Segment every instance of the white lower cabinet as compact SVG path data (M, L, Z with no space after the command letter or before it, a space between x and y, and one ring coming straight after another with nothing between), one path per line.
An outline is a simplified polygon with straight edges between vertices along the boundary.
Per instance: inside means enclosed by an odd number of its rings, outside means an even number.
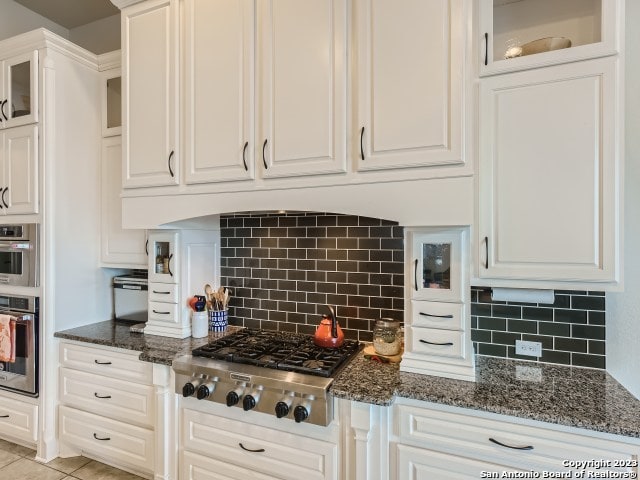
M312 438L301 434L296 431L308 431L308 426L286 421L287 430L278 430L257 424L252 421L246 422L232 418L233 412L223 406L205 405L214 409L221 408L220 415L185 408L181 410L180 465L181 479L245 479L250 477L260 479L323 480L338 479L338 443L329 439Z
M33 443L37 441L38 409L37 405L30 404L10 398L0 396L0 437L27 443Z
M58 431L61 444L70 450L92 456L111 464L138 473L147 475L156 472L156 425L158 416L156 410L156 389L153 383L153 365L137 360L140 353L62 342L60 346L59 418Z
M637 474L637 462L640 451L640 442L636 439L620 437L519 419L496 414L478 413L459 408L429 404L410 400L400 400L392 407L391 424L393 428L390 439L390 449L395 452L395 463L390 466L390 479L417 479L538 478L534 477L490 477L492 473L527 471L539 473L541 479L544 472L557 472L558 476L545 478L575 478L576 469L565 463L587 460L611 461L611 466L605 470Z

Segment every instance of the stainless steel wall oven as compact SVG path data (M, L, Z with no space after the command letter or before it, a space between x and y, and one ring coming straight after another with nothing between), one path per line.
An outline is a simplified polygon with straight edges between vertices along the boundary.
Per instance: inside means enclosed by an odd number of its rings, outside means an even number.
M39 235L38 224L5 224L0 226L0 285L11 285L35 287L39 285L38 251Z
M35 397L38 396L38 363L39 331L39 298L37 297L0 294L0 314L9 315L15 318L15 329L13 333L15 346L13 350L15 359L8 361L0 361L0 388Z

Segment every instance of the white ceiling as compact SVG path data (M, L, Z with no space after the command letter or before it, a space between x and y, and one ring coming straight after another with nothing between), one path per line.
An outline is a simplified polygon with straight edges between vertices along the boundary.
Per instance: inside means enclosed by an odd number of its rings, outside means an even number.
M76 27L90 23L100 19L119 14L120 10L116 7L108 0L15 0L16 2L67 29L72 29Z

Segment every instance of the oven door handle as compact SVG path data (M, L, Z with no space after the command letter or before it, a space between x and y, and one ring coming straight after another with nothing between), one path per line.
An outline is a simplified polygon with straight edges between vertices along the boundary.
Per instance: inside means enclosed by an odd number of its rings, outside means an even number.
M25 242L18 243L14 242L10 243L6 242L0 242L0 251L12 253L13 252L22 252L31 250L31 247L30 243L23 243Z
M16 319L16 323L25 324L26 324L33 321L34 319L34 315L32 314L26 314L22 312L4 311L0 310L1 315L2 314L9 315L15 318Z

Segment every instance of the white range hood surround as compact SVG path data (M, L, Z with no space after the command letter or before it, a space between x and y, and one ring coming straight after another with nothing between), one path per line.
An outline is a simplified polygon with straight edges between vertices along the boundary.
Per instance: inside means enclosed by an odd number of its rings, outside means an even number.
M122 197L122 219L124 228L149 229L178 226L189 220L192 227L199 217L206 224L212 216L228 213L252 211L301 211L337 213L385 219L395 221L404 226L439 226L472 225L474 216L473 187L473 176L408 181L349 184L343 185L280 189L259 189L236 192L210 193L191 193L174 189L155 189L144 196Z

